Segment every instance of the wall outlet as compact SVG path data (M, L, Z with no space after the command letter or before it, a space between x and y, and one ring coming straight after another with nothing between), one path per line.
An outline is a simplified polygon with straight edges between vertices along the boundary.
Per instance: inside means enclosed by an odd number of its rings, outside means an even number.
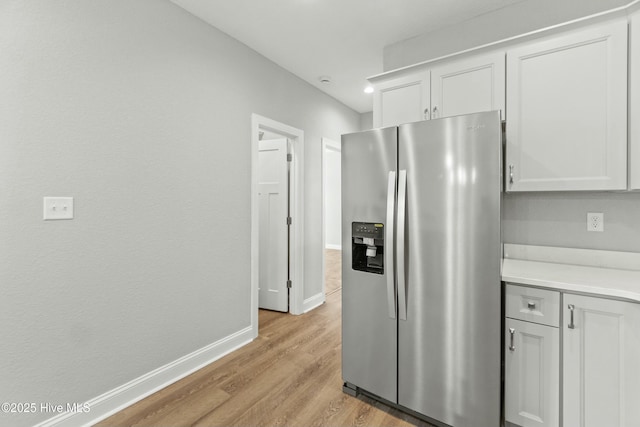
M73 207L73 197L43 197L43 220L53 220L72 219L74 218Z
M603 213L587 213L587 231L604 232L604 218Z

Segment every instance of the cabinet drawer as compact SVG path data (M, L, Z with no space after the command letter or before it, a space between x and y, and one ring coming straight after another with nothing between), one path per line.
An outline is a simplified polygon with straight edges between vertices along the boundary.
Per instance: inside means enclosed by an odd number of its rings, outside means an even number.
M506 289L506 300L505 305L506 317L542 324L550 326L559 327L560 303L560 292L522 286L507 284Z

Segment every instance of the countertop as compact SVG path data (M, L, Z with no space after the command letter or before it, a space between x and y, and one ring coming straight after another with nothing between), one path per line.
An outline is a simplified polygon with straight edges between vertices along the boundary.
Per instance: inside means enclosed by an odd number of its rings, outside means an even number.
M583 293L628 300L640 303L640 254L633 253L533 246L513 245L505 244L502 274L502 281L554 289L570 292Z

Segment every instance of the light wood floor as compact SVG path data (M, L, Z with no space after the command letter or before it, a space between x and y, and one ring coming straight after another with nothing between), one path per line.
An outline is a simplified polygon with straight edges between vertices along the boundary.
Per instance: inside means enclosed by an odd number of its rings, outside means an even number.
M429 426L429 424L365 397L354 398L342 393L341 364L341 291L339 287L328 295L326 304L306 314L299 316L261 310L259 316L259 337L251 343L172 385L103 421L97 426L373 426Z
M326 249L325 252L325 292L327 296L341 289L341 273L342 259L341 261L342 251L338 250Z

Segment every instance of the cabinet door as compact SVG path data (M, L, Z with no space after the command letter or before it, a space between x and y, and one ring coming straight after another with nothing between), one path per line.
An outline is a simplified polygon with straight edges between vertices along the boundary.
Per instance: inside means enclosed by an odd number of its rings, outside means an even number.
M627 20L621 19L604 24L522 45L507 52L507 152L506 191L617 190L627 188Z
M565 426L578 427L604 426L613 427L636 427L640 425L640 304L565 294L564 299L563 366L563 422Z
M500 52L445 63L431 69L431 118L438 118L487 111L500 110L504 119L505 93L505 52Z
M524 427L557 427L559 423L559 370L560 366L559 351L560 340L558 328L506 318L505 348L505 421Z
M632 14L630 29L631 33L630 38L630 88L629 92L630 100L629 122L630 134L630 160L629 165L630 169L629 178L630 182L629 185L630 189L640 190L640 10Z
M374 128L391 126L418 121L428 118L430 103L430 75L428 71L421 71L405 76L374 84L373 121Z

